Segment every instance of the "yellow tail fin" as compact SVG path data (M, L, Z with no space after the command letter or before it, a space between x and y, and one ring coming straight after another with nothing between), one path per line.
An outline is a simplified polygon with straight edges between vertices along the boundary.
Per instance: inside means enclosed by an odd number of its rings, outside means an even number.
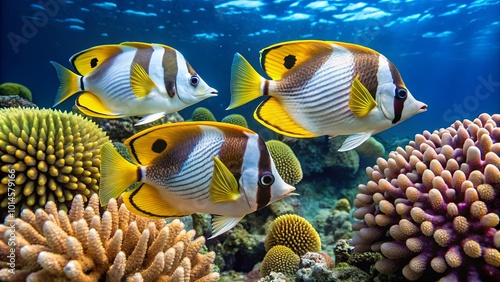
M265 81L240 53L236 53L233 60L231 74L230 90L231 94L231 102L227 109L227 110L235 108L262 96L261 83Z
M117 198L129 187L133 184L139 181L138 176L138 171L140 167L131 163L124 158L116 151L111 143L106 143L101 147L100 156L101 154L100 181L99 196L101 205L105 206L111 198Z
M51 64L55 67L60 83L60 85L56 97L53 107L54 107L61 103L72 95L84 90L80 87L80 78L82 77L74 73L68 69L54 61L51 61Z

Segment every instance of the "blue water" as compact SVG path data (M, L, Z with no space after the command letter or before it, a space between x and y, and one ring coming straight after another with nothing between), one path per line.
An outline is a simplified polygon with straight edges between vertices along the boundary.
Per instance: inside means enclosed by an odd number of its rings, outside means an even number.
M185 118L189 118L194 108L201 106L210 108L219 120L229 113L239 113L246 116L255 130L259 125L250 117L259 100L231 111L226 111L230 97L229 88L230 68L234 52L239 52L262 73L259 66L259 50L273 44L283 41L302 39L318 39L351 42L370 47L382 53L397 66L407 86L415 97L429 105L429 110L410 119L381 134L385 136L411 136L422 131L446 127L456 119L473 118L483 112L500 114L500 0L457 1L368 1L364 2L334 1L203 1L199 0L171 1L149 0L145 1L53 0L28 1L14 0L1 0L1 59L0 82L19 82L32 90L35 103L46 108L52 106L59 83L55 71L48 61L54 60L70 68L68 60L75 53L96 45L133 41L154 42L171 46L182 52L195 69L209 85L219 90L219 97L209 99L180 112ZM57 107L70 110L75 99L70 99Z

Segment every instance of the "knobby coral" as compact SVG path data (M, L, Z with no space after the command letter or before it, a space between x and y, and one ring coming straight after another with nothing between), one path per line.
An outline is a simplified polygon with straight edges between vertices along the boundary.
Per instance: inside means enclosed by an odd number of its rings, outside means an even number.
M120 207L115 199L110 200L104 213L100 216L98 196L94 193L85 208L82 195L76 195L69 213L57 209L53 202L47 202L45 209L39 209L34 213L28 209L22 211L21 218L12 219L8 217L4 225L0 225L0 266L0 280L5 281L86 281L159 281L217 281L220 274L212 272L214 252L203 254L199 252L205 242L205 237L199 237L193 240L195 234L194 230L186 231L183 224L178 219L166 225L163 220L154 221L131 214L122 203ZM9 265L9 256L15 256L15 265ZM11 241L15 242L15 250L11 252L12 245Z
M266 254L262 262L260 270L262 277L269 275L272 271L276 272L280 272L287 276L294 276L299 269L300 257L296 254L289 248L285 246L280 245L276 245L271 248Z
M359 230L352 242L357 252L371 250L381 252L386 258L376 263L376 269L385 274L393 272L401 268L404 276L412 281L423 277L435 280L441 278L447 281L492 281L500 277L500 234L499 225L500 203L500 115L481 114L478 118L461 122L457 121L448 128L416 135L415 139L404 148L399 147L395 152L391 152L387 161L379 157L375 166L366 170L370 180L366 185L359 185L359 192L354 203L356 210L353 216L364 221L353 223L353 229Z
M278 172L285 182L291 185L294 185L301 181L303 175L301 165L298 159L290 147L286 144L278 140L268 140L266 144L276 166Z
M204 107L197 107L193 112L191 118L192 121L216 121L216 119L212 112L208 109Z
M105 134L95 123L79 115L54 110L29 108L30 109L9 108L0 110L0 206L2 211L0 216L5 217L8 205L17 205L16 215L25 208L35 209L43 206L49 201L55 202L60 209L67 209L75 195L82 194L85 202L98 188L100 157L100 148L108 139ZM6 197L13 193L13 197Z
M248 128L248 124L244 116L239 114L231 114L229 115L224 117L221 121L222 122L233 124Z

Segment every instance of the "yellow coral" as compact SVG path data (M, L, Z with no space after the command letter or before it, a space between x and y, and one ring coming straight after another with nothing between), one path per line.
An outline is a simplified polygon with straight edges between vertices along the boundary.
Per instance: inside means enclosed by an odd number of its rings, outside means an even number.
M294 276L299 269L300 257L296 254L289 248L285 246L280 245L276 245L271 248L266 254L262 262L260 269L261 274L263 277L269 275L272 271L276 272L280 272L287 276Z
M8 82L0 85L0 96L11 96L16 95L25 99L29 101L32 101L32 94L30 90L26 87L22 85L17 83Z
M239 114L233 114L226 116L220 121L223 122L238 125L243 127L248 128L248 124L244 116Z
M348 213L350 213L351 209L351 207L348 199L344 198L341 199L340 198L336 204L335 209L335 210L340 211L344 211Z
M268 140L266 144L276 166L278 172L285 182L291 185L295 185L302 179L303 175L302 169L299 161L290 147L286 144L280 141L276 140Z
M0 110L0 203L2 219L7 213L7 207L14 201L16 205L16 214L27 207L33 210L39 207L43 207L49 200L58 204L60 209L65 210L75 195L79 194L83 195L84 201L98 190L99 171L100 161L100 148L108 139L105 133L94 123L87 119L75 114L45 109L28 108L28 109L9 108ZM15 197L8 197L10 193L9 188L14 188Z
M282 245L287 247L294 251L297 255L301 256L309 252L319 252L321 249L321 243L319 235L312 225L305 219L297 215L291 214L286 214L275 219L271 225L265 240L265 248L268 252L273 246Z

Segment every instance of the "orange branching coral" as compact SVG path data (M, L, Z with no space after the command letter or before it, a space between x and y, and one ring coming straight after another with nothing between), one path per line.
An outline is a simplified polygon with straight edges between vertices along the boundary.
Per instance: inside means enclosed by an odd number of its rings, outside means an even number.
M211 252L201 255L200 250L206 241L204 237L194 238L195 234L194 230L186 231L182 222L175 220L168 224L161 220L154 221L131 214L123 204L119 205L115 199L110 200L104 213L100 214L98 196L94 194L85 207L82 196L76 196L68 213L63 210L58 210L53 202L47 202L45 209L39 209L34 213L28 209L23 211L20 218L13 219L7 218L5 224L0 225L0 267L0 281L96 281L100 280L115 281L217 281L220 275L212 270L215 254ZM9 256L15 256L15 265L9 265L10 260ZM15 247L8 244L15 241Z

